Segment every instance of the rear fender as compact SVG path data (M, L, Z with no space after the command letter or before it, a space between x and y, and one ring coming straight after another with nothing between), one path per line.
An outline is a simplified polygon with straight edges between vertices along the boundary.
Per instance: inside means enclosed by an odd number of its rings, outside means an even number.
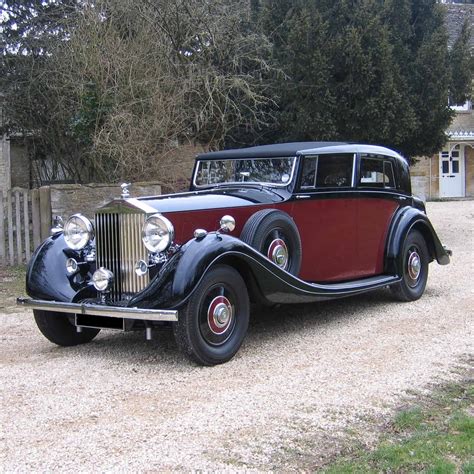
M387 243L385 263L385 273L396 275L402 275L399 256L403 248L403 245L407 236L411 230L418 230L423 236L426 242L430 256L430 261L436 260L439 264L444 265L449 264L450 260L448 253L441 243L427 215L419 209L411 207L404 207L397 212L392 220L392 222Z

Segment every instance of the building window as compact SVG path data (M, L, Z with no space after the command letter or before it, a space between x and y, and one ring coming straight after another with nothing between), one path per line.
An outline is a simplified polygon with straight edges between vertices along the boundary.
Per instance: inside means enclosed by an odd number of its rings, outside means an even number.
M467 112L471 110L472 110L472 102L468 100L463 104L452 104L450 100L449 103L449 105L452 110L460 112Z

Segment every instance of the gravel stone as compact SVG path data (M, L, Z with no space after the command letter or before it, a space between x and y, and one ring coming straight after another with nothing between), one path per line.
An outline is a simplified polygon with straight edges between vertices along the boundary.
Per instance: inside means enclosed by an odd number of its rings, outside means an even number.
M91 344L70 348L59 348L48 342L37 330L30 311L0 313L0 466L3 472L46 471L139 471L209 469L228 470L277 470L296 466L299 455L311 453L315 465L320 463L346 439L351 430L367 430L368 441L377 434L367 426L383 424L400 402L415 391L428 390L431 384L456 378L456 369L468 366L473 347L474 269L474 201L428 202L428 213L441 239L454 253L450 266L431 265L426 293L420 300L412 303L395 302L386 288L364 295L326 303L288 306L253 314L247 338L237 356L227 364L211 368L194 366L178 352L170 331L155 331L153 341L145 341L144 334L103 331Z

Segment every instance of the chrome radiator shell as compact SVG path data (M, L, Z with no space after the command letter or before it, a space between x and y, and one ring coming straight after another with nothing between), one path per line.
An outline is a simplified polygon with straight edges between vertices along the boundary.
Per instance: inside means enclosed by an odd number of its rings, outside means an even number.
M142 241L141 235L143 224L148 216L156 211L134 199L120 199L96 211L95 222L97 267L105 267L114 273L114 282L111 292L112 301L125 299L143 290L149 283L149 275L138 276L135 272L135 263L140 260L148 261L148 252Z

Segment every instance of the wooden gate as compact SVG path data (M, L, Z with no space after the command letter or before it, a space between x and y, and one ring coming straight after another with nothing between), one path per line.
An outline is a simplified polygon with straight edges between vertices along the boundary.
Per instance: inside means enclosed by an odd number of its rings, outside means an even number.
M48 237L51 225L51 212L50 189L46 187L32 190L16 188L6 192L0 190L0 264L7 265L20 265L28 262L34 249L44 240Z

